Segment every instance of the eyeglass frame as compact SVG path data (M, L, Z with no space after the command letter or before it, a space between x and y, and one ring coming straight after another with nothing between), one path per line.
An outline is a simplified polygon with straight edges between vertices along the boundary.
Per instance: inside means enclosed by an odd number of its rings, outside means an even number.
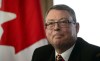
M62 28L68 27L70 23L71 25L71 23L75 24L76 22L68 20L69 19L66 19L62 20L64 21L60 20L56 22L53 21L48 23L45 23L45 26L47 29L53 29L54 28L56 23L58 24L56 25L58 25ZM48 26L50 27L48 28L47 28ZM62 22L62 26L61 24ZM50 26L51 25L51 28ZM65 25L66 25L66 26L65 27Z

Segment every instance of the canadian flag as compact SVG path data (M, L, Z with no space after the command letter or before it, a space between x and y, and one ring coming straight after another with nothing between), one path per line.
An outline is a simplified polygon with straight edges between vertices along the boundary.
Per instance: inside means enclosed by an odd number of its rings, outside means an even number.
M39 0L0 0L0 61L31 61L33 52L35 48L42 46L47 44L47 42L45 38L45 35L43 23L43 19L42 17L40 4Z

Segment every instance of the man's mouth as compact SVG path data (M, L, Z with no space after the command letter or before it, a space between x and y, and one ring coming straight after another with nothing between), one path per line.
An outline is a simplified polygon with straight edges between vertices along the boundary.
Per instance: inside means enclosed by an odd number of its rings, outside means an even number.
M58 39L64 36L60 34L56 34L55 33L54 38Z

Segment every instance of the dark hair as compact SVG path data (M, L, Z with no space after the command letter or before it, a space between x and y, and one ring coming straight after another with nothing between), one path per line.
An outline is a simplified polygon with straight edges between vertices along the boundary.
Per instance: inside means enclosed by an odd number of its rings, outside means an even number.
M59 10L65 10L69 12L69 13L72 17L74 22L76 23L76 16L74 10L70 7L66 5L62 4L58 4L60 5L55 5L49 8L49 9L46 14L47 15L48 14L50 10L54 9Z

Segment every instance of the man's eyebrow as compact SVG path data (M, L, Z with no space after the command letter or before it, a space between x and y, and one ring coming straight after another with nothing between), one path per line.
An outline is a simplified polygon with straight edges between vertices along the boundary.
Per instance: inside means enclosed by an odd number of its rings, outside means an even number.
M48 22L54 22L56 20L58 19L55 19L49 19L45 21ZM62 18L59 19L58 20L58 21L63 20L68 20L68 18L64 18L66 17Z
M45 21L47 22L54 22L56 20L52 19L48 19L48 20Z
M68 20L68 18L61 18L58 20L63 20L64 19Z

